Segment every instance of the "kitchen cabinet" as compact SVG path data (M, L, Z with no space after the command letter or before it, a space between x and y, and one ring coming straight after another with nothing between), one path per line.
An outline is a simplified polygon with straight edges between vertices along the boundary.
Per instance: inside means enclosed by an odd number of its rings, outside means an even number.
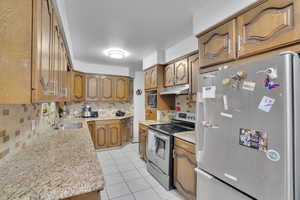
M234 19L230 21L205 34L199 37L199 63L201 67L224 62L232 60L236 58L236 20Z
M175 62L174 67L174 83L175 85L179 85L188 84L189 78L188 67L188 63L187 59L185 59Z
M146 113L145 118L147 120L157 120L157 109L155 108L146 108L145 115Z
M121 121L119 120L103 120L105 121L101 121L89 122L89 128L94 145L96 149L100 149L118 146L122 145L121 127Z
M167 87L174 86L174 64L170 64L166 66L164 70L164 86Z
M258 53L264 52L268 50L273 49L289 44L294 43L300 40L300 2L297 0L269 0L265 2L239 16L237 19L238 41L238 56L241 57L252 55Z
M100 86L101 88L99 76L95 75L87 74L85 75L86 85L86 93L85 100L88 101L99 101L100 99Z
M85 98L85 75L83 73L79 72L73 71L72 76L72 100L75 101L83 101L85 100L84 96Z
M114 82L114 77L110 76L102 76L101 79L101 101L114 101L114 97L115 93L114 91L115 87Z
M190 74L190 93L192 94L196 94L198 91L198 76L200 72L199 59L199 55L197 52L197 54L190 56L188 59Z
M128 101L129 99L129 79L124 77L115 77L115 81L114 79L115 85L115 101L120 102Z
M146 148L147 141L148 127L142 124L139 124L139 152L140 158L146 161L147 159L146 153L147 147Z
M133 135L133 118L127 118L122 120L121 121L121 130L122 140L122 144L124 144L132 141Z
M154 66L149 68L144 71L145 90L155 90L161 87L163 87L164 71L164 66L160 65L156 65Z
M0 49L0 65L2 68L0 75L0 104L29 104L34 103L67 100L67 87L65 87L63 80L64 73L68 70L67 62L63 62L62 58L66 47L62 39L60 32L60 28L57 23L57 17L50 0L21 1L15 0L2 0L0 4L1 10L1 16L0 24L1 28L0 35L0 40L1 44Z
M193 144L177 138L175 138L175 143L173 152L174 164L174 184L180 194L181 193L186 199L195 200L196 198L196 192L197 178L196 173L194 170L197 166L196 158L195 153L195 145Z

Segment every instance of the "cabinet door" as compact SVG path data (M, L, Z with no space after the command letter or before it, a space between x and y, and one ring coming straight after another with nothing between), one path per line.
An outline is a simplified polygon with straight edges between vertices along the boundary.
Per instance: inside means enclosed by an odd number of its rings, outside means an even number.
M96 149L100 149L104 148L108 146L107 143L108 137L107 139L108 134L108 130L106 126L107 125L96 125L96 128L94 138L95 147Z
M224 62L232 60L236 58L236 25L236 21L235 19L205 34L199 38L199 62L201 67L210 65Z
M174 84L174 64L169 64L171 65L167 65L164 70L164 86L166 87L173 86Z
M52 85L54 93L55 98L57 101L59 94L59 88L60 70L60 47L59 30L58 23L54 22L55 24L54 28L53 43L53 58L52 71L53 75L52 79Z
M51 44L52 38L52 8L49 0L41 0L35 2L35 26L35 32L36 30L34 45L35 46L33 59L34 59L33 65L33 69L32 73L33 77L32 84L34 89L32 93L32 98L33 102L50 101L53 94L51 89L51 52L52 42Z
M175 85L189 84L188 83L189 78L188 69L188 63L187 59L183 59L183 60L176 62L174 66Z
M148 131L147 127L145 127L141 125L139 127L139 150L140 158L146 160L146 149L147 135L147 131Z
M181 148L179 148L175 146L174 153L174 184L179 192L187 199L195 200L196 198L196 187L197 183L196 178L196 174L194 170L197 166L196 163L196 159L195 154L193 154Z
M188 58L189 65L190 69L190 82L191 90L190 90L192 94L196 94L198 90L198 80L197 78L200 72L199 59L199 53Z
M74 101L83 101L84 99L84 75L78 72L74 72L73 85L73 91Z
M295 42L300 40L300 2L297 0L269 0L253 9L250 10L239 17L238 18L238 24L239 44L238 51L239 57L247 56L249 55L258 53L277 48L284 45Z
M155 67L151 69L150 72L150 88L153 89L157 88L157 68Z
M120 125L118 124L111 124L113 125L108 125L107 128L107 132L108 130L107 134L108 140L107 138L108 144L109 147L120 146L121 144L121 140L122 140L120 132Z
M122 77L116 77L115 80L115 101L128 101L129 97L129 82L128 78Z
M145 86L146 91L147 89L151 89L151 69L148 69L148 70L144 72L144 76Z
M114 78L112 77L107 76L103 76L102 78L101 76L101 100L104 101L113 101L114 99L114 93L115 95L114 88Z
M87 75L85 76L86 84L86 101L97 101L99 100L99 96L98 92L99 92L98 76L94 75Z
M95 126L94 122L88 122L88 128L93 142L95 147L96 147L95 138Z

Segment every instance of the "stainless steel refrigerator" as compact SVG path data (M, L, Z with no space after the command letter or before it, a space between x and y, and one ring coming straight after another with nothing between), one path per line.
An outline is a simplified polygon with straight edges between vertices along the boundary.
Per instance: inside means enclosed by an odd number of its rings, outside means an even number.
M195 169L197 173L197 200L245 200L249 199L266 200L300 200L300 144L300 68L299 55L292 52L285 52L279 55L262 60L237 66L223 66L216 71L199 75L199 91L197 95L197 157L198 167Z

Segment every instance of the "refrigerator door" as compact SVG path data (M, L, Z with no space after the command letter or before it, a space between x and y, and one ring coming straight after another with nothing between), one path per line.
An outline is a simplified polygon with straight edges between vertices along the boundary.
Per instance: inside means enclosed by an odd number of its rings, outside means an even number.
M203 102L199 108L198 112L203 112L202 117L203 121L199 123L198 133L199 149L198 163L200 168L214 176L248 194L256 199L263 200L292 200L292 182L291 178L292 170L292 158L290 154L292 148L291 141L291 109L288 105L292 105L291 97L292 63L291 55L282 55L273 57L262 61L246 64L236 67L229 67L225 69L200 76L199 84L201 89Z
M253 200L253 199L247 196L222 182L207 174L207 173L197 169L197 199L200 200L222 200L220 199L229 200Z

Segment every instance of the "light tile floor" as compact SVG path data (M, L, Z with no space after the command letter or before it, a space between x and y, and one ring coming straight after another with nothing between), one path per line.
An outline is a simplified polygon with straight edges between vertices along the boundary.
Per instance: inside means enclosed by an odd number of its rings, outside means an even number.
M101 194L101 200L185 200L176 190L166 191L147 171L145 162L139 158L138 149L138 143L135 144L129 144L123 147L116 149L110 150L98 151L97 154L100 164L103 169L106 184L105 189Z

